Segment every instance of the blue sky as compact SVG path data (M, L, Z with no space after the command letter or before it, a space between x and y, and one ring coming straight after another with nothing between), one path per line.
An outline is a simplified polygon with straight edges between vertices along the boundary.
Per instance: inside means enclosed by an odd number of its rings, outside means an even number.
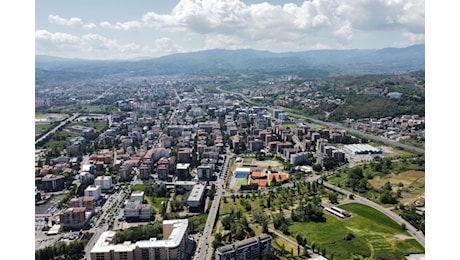
M418 0L329 0L298 1L218 0L165 0L157 1L85 0L73 1L51 0L35 1L35 54L52 55L64 57L96 59L126 59L140 57L157 57L179 52L187 52L218 48L233 49L247 48L277 52L300 51L322 49L377 49L385 47L402 47L425 42L425 2Z

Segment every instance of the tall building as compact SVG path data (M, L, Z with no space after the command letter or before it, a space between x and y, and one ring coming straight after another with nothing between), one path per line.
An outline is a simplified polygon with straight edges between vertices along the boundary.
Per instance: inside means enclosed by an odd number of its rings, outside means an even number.
M84 196L87 197L94 197L95 200L98 200L100 198L101 194L101 190L100 186L96 185L89 185L84 191Z
M110 190L112 187L112 177L110 176L99 176L94 180L94 184L100 186L101 188L101 190Z
M264 254L272 251L271 240L272 242L272 237L267 234L261 234L261 235L243 240L230 245L219 247L215 252L215 260L238 260L257 259L261 259Z
M59 175L47 174L47 175L43 177L41 181L42 181L43 190L46 192L53 191L59 191L64 189L65 179L65 177L61 175Z
M70 201L70 206L74 208L79 207L83 207L87 210L85 211L95 211L96 205L94 197L80 197L76 198L72 198Z
M147 240L138 241L134 243L130 241L119 241L123 243L116 244L116 231L107 231L101 234L101 235L91 250L91 259L96 260L130 259L135 260L181 260L186 259L186 255L185 251L188 240L188 235L187 231L188 223L188 219L178 219L174 220L163 220L163 240L158 240L154 238Z
M59 217L61 226L65 229L80 229L86 225L89 218L86 218L86 212L85 214L86 208L84 207L77 207L73 208L68 208L60 212Z

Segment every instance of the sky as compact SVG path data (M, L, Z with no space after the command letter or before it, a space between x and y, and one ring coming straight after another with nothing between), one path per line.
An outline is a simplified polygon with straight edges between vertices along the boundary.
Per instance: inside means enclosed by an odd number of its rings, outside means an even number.
M108 1L96 0L65 1L59 0L43 0L35 2L35 54L73 58L96 59L125 59L163 56L175 53L200 51L210 49L251 49L283 52L325 49L379 49L387 47L404 47L415 44L425 43L425 1L415 0L316 0L309 1L293 0L286 1L278 0L147 0L132 1L112 0Z

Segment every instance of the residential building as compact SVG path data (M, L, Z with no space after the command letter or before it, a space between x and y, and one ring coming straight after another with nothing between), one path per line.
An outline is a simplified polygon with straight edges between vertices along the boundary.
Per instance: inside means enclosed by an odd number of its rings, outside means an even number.
M128 259L137 260L177 260L186 260L186 254L185 250L188 243L188 235L187 231L188 223L188 219L177 219L175 220L163 220L163 240L158 240L154 238L147 240L138 241L134 243L130 241L121 241L117 244L115 231L107 231L101 234L101 235L91 250L91 259L98 260Z
M204 184L195 184L187 200L187 205L189 206L189 210L192 212L200 212L204 203L203 202L205 201L205 197L206 185Z
M82 196L84 197L72 198L70 201L70 206L73 208L85 207L86 211L94 212L96 205L94 197L90 197Z
M201 165L197 167L197 175L199 179L210 179L214 174L215 167L214 164L204 164L206 165Z
M100 186L101 190L108 190L112 189L113 186L112 181L112 177L110 176L99 176L94 180L94 184Z
M97 201L100 198L101 194L101 190L100 186L96 185L89 185L84 191L84 195L87 197L95 197L93 198Z
M176 166L176 174L178 179L181 180L186 180L190 175L190 164L188 163L178 163Z
M140 201L138 202L143 203L144 199L144 192L142 191L133 191L130 197L131 200L134 201Z
M192 158L192 152L190 148L184 147L182 148L180 148L177 153L178 157L178 162L183 163L190 163Z
M261 235L243 240L230 245L223 246L216 249L215 254L215 260L238 260L257 259L261 259L264 254L273 250L271 244L272 238L270 235L263 233Z
M60 191L64 189L65 179L65 177L61 175L58 175L48 174L44 176L41 181L42 183L43 190L46 192Z
M301 153L291 154L290 158L290 162L292 165L296 165L303 164L308 161L308 152L303 152Z
M59 213L59 218L61 226L65 229L80 229L84 227L88 222L89 218L86 218L86 208L84 207L76 207L72 208L68 208L64 210Z
M259 150L263 149L263 145L264 145L263 141L259 139L255 139L250 141L249 142L249 149L252 151L261 151Z
M126 204L124 208L124 217L125 217L127 221L150 221L151 219L152 213L152 209L150 205L148 204L144 204L141 202L137 200L131 200L126 203Z

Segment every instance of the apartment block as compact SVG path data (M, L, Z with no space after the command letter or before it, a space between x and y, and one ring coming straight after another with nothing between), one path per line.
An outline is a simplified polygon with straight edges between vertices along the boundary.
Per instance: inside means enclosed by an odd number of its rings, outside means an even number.
M258 259L262 259L263 254L272 251L271 240L272 242L272 237L267 234L261 234L261 235L243 240L230 245L220 247L216 250L215 255L215 260L237 260Z
M117 244L115 231L107 231L101 234L101 235L91 250L91 259L98 260L111 260L116 259L139 260L186 260L186 254L185 250L187 246L188 238L187 230L188 224L188 219L177 219L175 220L163 220L163 240L159 240L154 238L147 240L138 241L134 243L130 241L121 241Z

